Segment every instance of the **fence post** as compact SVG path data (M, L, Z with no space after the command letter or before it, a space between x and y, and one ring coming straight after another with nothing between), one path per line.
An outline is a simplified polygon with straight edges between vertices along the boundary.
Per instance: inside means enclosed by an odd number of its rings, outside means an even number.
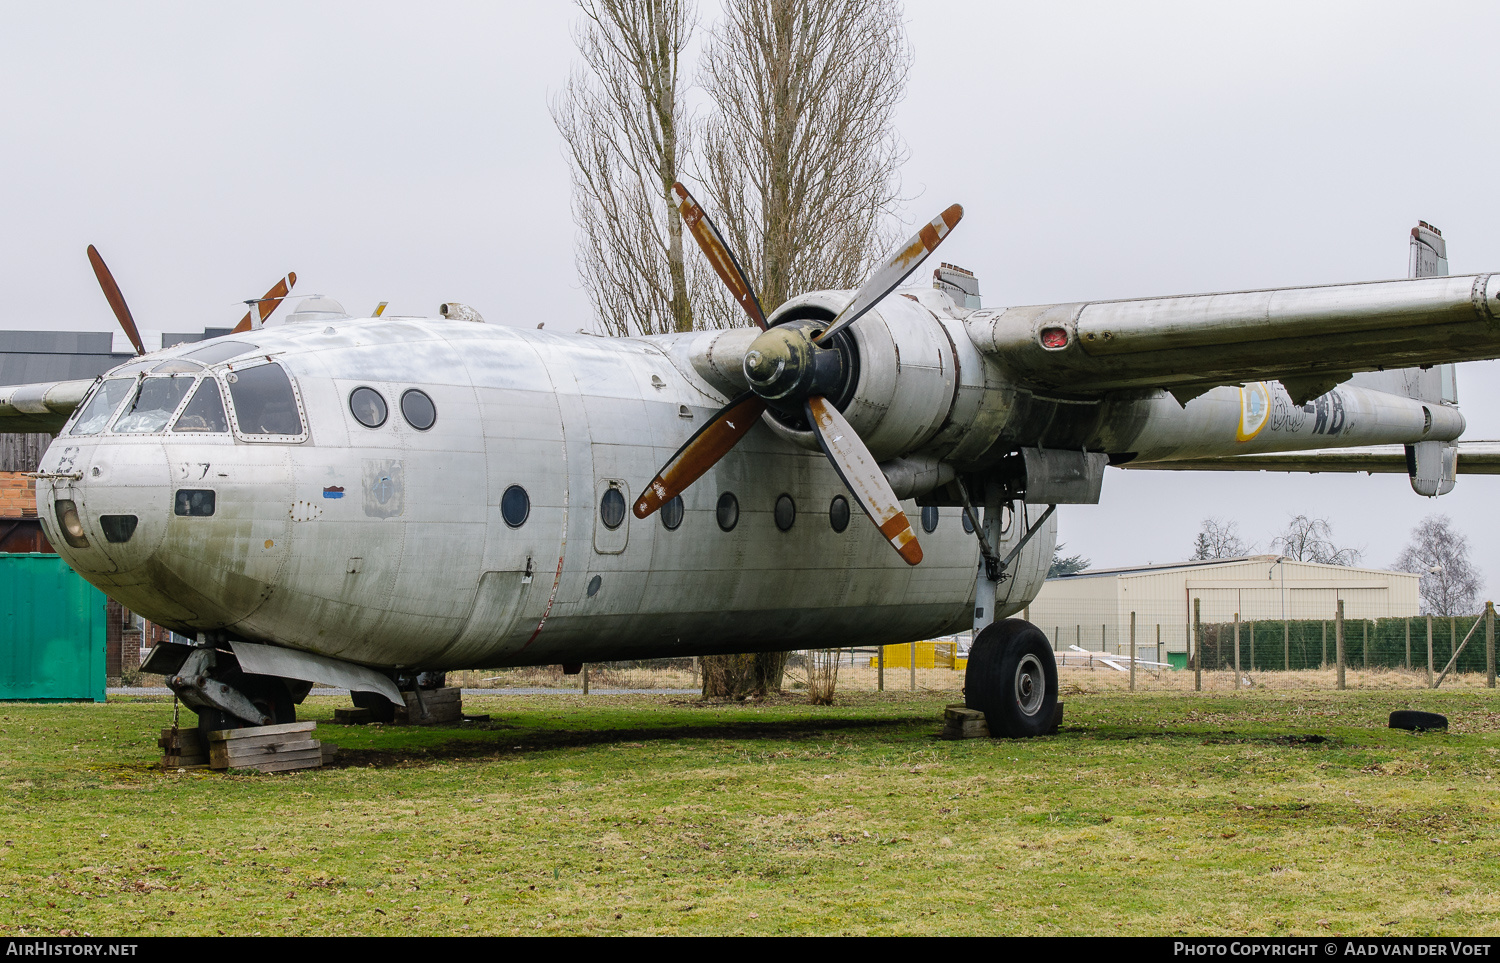
M1249 624L1249 646L1248 671L1252 673L1256 671L1255 648L1255 621L1251 620Z
M1433 616L1428 614L1426 620L1427 658L1426 672L1428 688L1432 688L1434 680L1433 675L1434 649L1434 631Z
M1284 638L1284 671L1290 671L1290 653L1289 630L1289 620L1283 618Z
M1344 603L1341 598L1337 603L1335 625L1337 672L1337 689L1341 691L1345 689L1345 654L1344 611Z
M1195 691L1201 691L1201 658L1202 636L1201 609L1201 598L1194 598L1194 631L1192 641L1192 649L1191 658L1193 663L1195 676Z
M1130 657L1131 661L1130 670L1130 691L1135 691L1136 671L1136 657L1137 653L1136 642L1136 614L1133 610L1130 615Z
M582 668L582 694L586 696L589 694L589 666L586 662Z
M1328 661L1327 656L1327 624L1326 620L1320 620L1320 624L1322 639L1320 669L1326 667Z
M1240 687L1240 615L1237 611L1234 615L1233 631L1234 629L1234 680L1236 692Z
M1156 633L1155 656L1153 661L1160 663L1167 661L1162 650L1161 635L1161 625L1158 621L1156 624ZM1162 667L1159 665L1155 667L1155 677L1159 679Z
M1485 610L1486 630L1486 647L1487 687L1496 688L1496 660L1494 635L1495 613L1493 601L1487 601Z
M1107 624L1101 624L1101 644L1100 653L1107 653Z

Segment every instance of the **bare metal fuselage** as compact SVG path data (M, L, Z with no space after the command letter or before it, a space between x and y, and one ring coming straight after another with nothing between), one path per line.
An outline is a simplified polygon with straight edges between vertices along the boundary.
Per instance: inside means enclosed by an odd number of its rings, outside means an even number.
M247 442L232 435L60 436L41 468L81 477L43 479L38 508L55 545L83 576L132 609L185 633L222 630L372 666L431 669L552 663L898 641L968 626L979 550L953 508L942 509L937 531L923 534L928 560L913 570L884 548L878 533L857 515L842 533L830 526L829 504L846 491L826 460L760 428L687 494L679 528L626 516L614 530L601 521L600 498L613 484L629 503L641 483L724 399L650 342L562 336L470 323L387 320L285 327L254 332L260 351L288 367L298 391L308 435L301 443ZM368 429L352 416L347 398L360 385L379 390L391 409L383 426ZM437 421L428 431L415 431L399 414L402 391L419 386L437 405ZM69 548L58 530L52 504L63 497L78 503L90 545ZM173 515L175 490L213 489L218 505L211 518ZM109 543L96 520L109 514L134 514L140 520L129 542ZM525 489L530 512L518 528L507 524L498 506L511 485ZM726 533L716 521L716 502L727 491L738 500L739 521ZM785 493L798 513L788 532L777 527L772 510Z

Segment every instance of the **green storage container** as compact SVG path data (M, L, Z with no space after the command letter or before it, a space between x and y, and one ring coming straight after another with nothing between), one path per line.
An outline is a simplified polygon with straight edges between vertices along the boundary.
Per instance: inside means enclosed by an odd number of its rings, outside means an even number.
M1181 670L1187 668L1188 653L1184 652L1169 652L1167 655L1167 660L1172 670Z
M105 595L78 575L56 554L26 553L0 553L0 700L88 700L105 701Z

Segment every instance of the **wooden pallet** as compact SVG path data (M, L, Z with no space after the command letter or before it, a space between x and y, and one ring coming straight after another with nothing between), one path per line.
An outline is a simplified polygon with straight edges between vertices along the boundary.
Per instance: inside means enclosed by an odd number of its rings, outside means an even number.
M323 766L324 756L322 744L311 736L317 723L305 722L214 731L208 734L209 767L216 769L252 769L263 772L275 772Z

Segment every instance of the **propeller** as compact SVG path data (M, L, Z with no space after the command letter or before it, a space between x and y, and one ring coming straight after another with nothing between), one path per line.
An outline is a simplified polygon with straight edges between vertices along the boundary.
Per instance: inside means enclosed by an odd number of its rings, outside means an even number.
M139 356L147 353L133 318L120 290L111 273L95 246L91 244L87 249L87 256L105 296L120 325ZM261 298L248 303L256 305L262 324L288 294L296 282L296 272L290 272ZM234 333L242 333L250 330L252 310L232 329Z
M297 280L295 272L290 272L260 298L248 303L254 305L262 324L290 292ZM231 333L243 333L252 330L252 311L248 311L243 319L233 328Z
M642 520L685 490L734 447L769 407L802 413L831 463L861 507L902 559L912 566L922 561L922 551L896 495L870 452L827 395L838 385L843 373L843 357L832 347L832 336L855 322L904 281L941 242L963 216L961 205L950 206L877 267L831 323L796 321L768 328L752 285L709 218L681 183L673 184L684 221L737 302L764 333L753 342L742 363L751 387L720 410L674 454L643 492L632 512Z
M136 350L138 356L146 353L136 325L121 292L110 271L95 247L91 244L87 249L87 254L95 274L106 298L121 327Z

